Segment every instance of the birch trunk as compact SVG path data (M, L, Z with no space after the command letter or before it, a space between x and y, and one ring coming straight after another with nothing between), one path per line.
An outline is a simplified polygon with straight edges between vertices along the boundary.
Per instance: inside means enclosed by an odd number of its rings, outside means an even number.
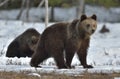
M46 7L45 11L46 9L45 13L46 11L45 22L45 27L49 26L48 25L49 16L48 15L48 0L45 0L45 9Z
M80 17L84 12L84 0L79 0L79 3L77 9L77 18L81 18Z
M24 9L25 4L25 0L22 0L21 8L19 13L16 19L17 20L19 20L20 19Z
M26 19L27 23L29 20L29 16L30 4L30 0L27 0L26 5Z

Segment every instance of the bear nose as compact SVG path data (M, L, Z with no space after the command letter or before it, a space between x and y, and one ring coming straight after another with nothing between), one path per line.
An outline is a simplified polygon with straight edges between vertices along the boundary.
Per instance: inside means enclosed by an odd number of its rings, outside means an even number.
M92 32L93 33L96 31L93 29Z

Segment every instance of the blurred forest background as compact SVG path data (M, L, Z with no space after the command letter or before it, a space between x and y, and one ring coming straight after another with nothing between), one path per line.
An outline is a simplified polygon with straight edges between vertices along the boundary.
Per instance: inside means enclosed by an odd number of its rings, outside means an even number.
M71 20L77 18L79 18L81 14L85 13L85 14L89 15L96 14L98 17L98 21L103 22L120 22L120 0L48 0L49 12L49 21L53 22L58 21ZM0 19L11 20L21 20L25 21L40 22L44 22L45 18L45 7L44 0L0 0Z
M94 6L103 6L107 8L114 7L120 7L120 0L85 0L85 4L91 5ZM75 6L79 5L79 1L82 1L80 0L49 0L49 6L58 7L69 8L67 7ZM0 4L1 3L5 1L6 2L5 5L1 6L0 9L16 9L21 7L22 1L28 1L26 0L0 0ZM42 0L29 0L30 2L30 7L38 7L38 6ZM44 5L43 6L44 8Z

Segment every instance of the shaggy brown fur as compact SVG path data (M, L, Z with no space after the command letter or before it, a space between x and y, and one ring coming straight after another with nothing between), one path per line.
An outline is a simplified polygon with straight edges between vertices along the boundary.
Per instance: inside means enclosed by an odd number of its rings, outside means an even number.
M58 67L59 68L71 68L71 64L73 56L74 56L75 52L77 52L79 59L84 68L92 68L92 66L87 64L86 59L87 54L87 50L89 46L90 37L94 32L96 29L97 24L96 21L96 15L90 16L92 17L87 17L86 15L82 15L80 19L77 20L77 19L72 22L68 23L58 23L54 24L47 28L45 30L41 36L41 38L38 44L36 51L33 55L31 60L30 65L34 67L39 67L38 65L46 59L50 57L53 57L55 60ZM65 51L65 56L64 55L63 51ZM64 58L64 56L65 57L65 61Z
M6 54L7 57L27 57L25 56L31 57L34 52L35 49L40 36L39 32L38 32L34 29L32 28L27 29L24 33L23 33L16 38L16 39L12 41L8 47Z

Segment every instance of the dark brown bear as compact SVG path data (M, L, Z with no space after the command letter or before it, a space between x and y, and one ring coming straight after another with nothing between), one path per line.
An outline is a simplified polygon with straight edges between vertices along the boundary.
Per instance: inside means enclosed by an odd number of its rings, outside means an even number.
M12 41L8 47L6 54L7 57L19 57L17 58L22 57L27 57L25 56L31 57L34 52L35 49L40 36L40 33L38 32L33 28L30 28L28 29L23 33L17 37L17 38Z
M73 20L73 22L67 23L58 23L54 24L47 28L45 30L41 36L41 38L39 42L38 40L38 45L35 52L32 57L31 62L30 60L30 65L33 67L39 67L41 66L37 66L46 59L50 57L53 57L56 62L57 65L59 69L64 68L71 68L71 62L75 53L76 52L77 52L79 59L84 68L93 68L93 66L87 64L86 59L87 54L87 50L89 46L90 38L91 35L95 32L97 25L96 19L97 19L96 15L90 16L92 17L87 17L86 15L82 15L80 19L77 20Z

